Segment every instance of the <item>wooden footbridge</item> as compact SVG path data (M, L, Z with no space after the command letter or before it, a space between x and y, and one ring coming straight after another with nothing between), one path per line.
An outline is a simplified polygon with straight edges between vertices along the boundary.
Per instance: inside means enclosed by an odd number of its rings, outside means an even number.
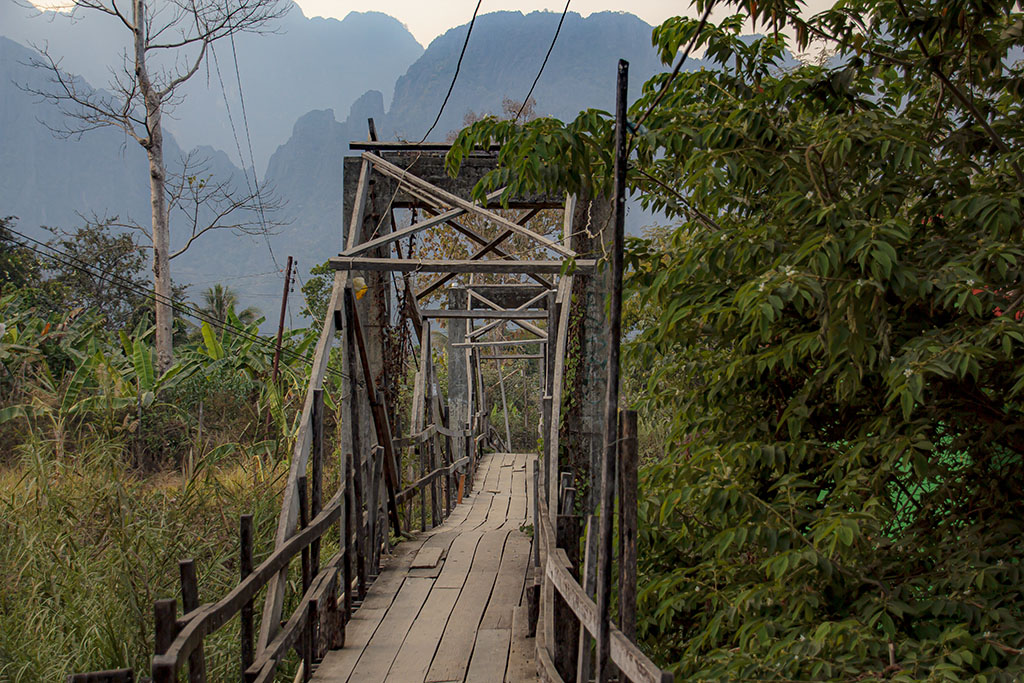
M444 146L376 142L372 139L350 145L362 155L345 159L345 227L339 255L329 261L336 272L293 449L272 553L255 564L251 516L239 520L239 584L225 596L202 595L194 562L181 561L181 598L156 601L153 681L207 681L204 640L230 623L238 628L238 680L277 681L288 670L296 681L671 681L636 645L636 414L617 412L618 322L620 314L622 203L603 198L513 197L499 208L496 192L482 205L470 201L470 189L497 163L493 151L472 154L454 179L444 173ZM483 367L512 359L527 362L535 376L539 453L512 453L504 381L499 367L500 400L485 388ZM417 255L412 238L431 227L475 244L467 259L432 259ZM416 364L410 404L394 390L402 366L394 358L410 348ZM77 681L133 681L131 671L73 675ZM325 434L325 390L332 394L337 434ZM618 159L624 155L624 107L620 107ZM491 425L492 410L502 414L504 433ZM543 211L551 233L530 223ZM624 167L617 163L618 198L622 197ZM396 213L412 216L409 226L399 228ZM597 259L610 255L611 267L598 269ZM427 307L440 296L448 306ZM515 324L515 336L498 334Z

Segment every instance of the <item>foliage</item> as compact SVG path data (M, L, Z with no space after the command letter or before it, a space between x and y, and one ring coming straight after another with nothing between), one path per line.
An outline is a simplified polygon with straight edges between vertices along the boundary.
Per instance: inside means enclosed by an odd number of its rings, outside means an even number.
M849 0L810 19L800 19L795 1L738 2L741 13L716 25L678 18L656 29L653 39L667 65L692 38L719 68L654 77L629 112L633 123L652 111L633 135L629 183L644 203L678 221L666 240L629 242L630 288L655 319L629 344L630 368L649 368L643 408L672 418L662 429L667 454L641 473L641 635L647 647L682 676L699 680L1015 680L1024 673L1022 478L1022 286L1021 65L1024 19L1016 3ZM489 118L462 132L448 160L454 169L473 144L503 143L503 167L477 188L600 190L608 184L611 122L603 112L586 112L569 124L542 119L519 126ZM749 15L795 31L802 49L814 37L838 51L828 63L790 66L782 33L751 39L738 36Z
M219 283L203 291L202 295L203 305L199 308L206 316L222 323L226 323L229 319L229 311L233 311L238 302L237 293L229 287ZM240 311L235 311L238 320L244 325L248 326L261 317L259 310L254 307L248 307Z

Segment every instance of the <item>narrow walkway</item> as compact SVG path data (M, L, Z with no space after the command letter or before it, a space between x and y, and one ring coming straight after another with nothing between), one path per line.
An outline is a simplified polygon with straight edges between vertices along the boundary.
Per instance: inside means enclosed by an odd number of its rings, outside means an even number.
M388 681L441 683L459 681L537 681L533 639L527 639L527 610L524 590L531 557L531 538L519 529L530 520L533 501L528 474L534 454L497 454L486 455L479 464L472 494L440 526L397 546L347 627L345 649L329 652L316 671L313 680L327 683Z

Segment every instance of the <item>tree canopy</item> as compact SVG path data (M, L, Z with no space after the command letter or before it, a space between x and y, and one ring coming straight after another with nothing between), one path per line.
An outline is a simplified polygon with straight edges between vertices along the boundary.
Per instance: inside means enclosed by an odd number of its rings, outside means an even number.
M656 239L632 239L627 246L628 286L641 326L629 344L625 369L645 385L634 399L647 415L669 416L663 451L643 469L641 487L641 638L658 659L695 680L1014 680L1024 675L1022 409L1022 142L1024 16L1018 3L917 0L846 0L811 18L801 17L796 0L731 2L738 13L717 23L676 17L654 30L653 41L667 66L691 43L719 68L654 76L632 108L630 187L644 205L662 211L673 224ZM479 194L507 184L509 196L527 190L605 192L610 184L612 120L607 112L587 111L571 122L480 120L461 133L448 159L452 171L476 144L502 143L501 167L480 183ZM794 62L787 50L817 44L831 54L823 63ZM743 38L741 29L752 17L766 34Z

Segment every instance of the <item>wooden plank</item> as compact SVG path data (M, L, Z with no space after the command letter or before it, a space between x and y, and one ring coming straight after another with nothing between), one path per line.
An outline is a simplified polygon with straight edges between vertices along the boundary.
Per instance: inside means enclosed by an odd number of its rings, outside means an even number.
M526 360L541 359L545 358L545 354L504 354L500 355L480 355L479 360Z
M315 673L313 680L325 683L347 683L364 649L383 619L387 609L382 607L372 608L364 606L359 608L346 626L346 643L345 648L328 652Z
M369 152L364 152L362 157L372 163L377 170L396 179L401 183L406 183L438 198L450 206L471 212L535 241L545 247L565 257L572 257L577 256L575 252L542 235L533 232L495 213L461 198L406 172L402 169Z
M425 680L429 682L440 682L462 680L466 674L473 647L475 633L492 591L506 538L507 532L500 531L483 535L474 556L471 569L446 627L439 646L439 652L444 653L444 657L436 657L432 663Z
M351 675L354 680L369 683L384 681L405 638L428 596L434 580L426 578L406 578L385 616L363 651Z
M508 628L493 629L481 628L476 632L476 638L465 679L466 683L490 683L504 679L508 659L511 640L511 623Z
M437 566L440 561L443 551L442 547L432 546L424 546L417 554L410 566L412 568L431 568Z
M480 624L480 629L495 629L512 628L512 610L519 604L522 593L529 561L531 546L530 539L520 531L515 530L510 532L506 541L492 594Z
M461 588L442 588L434 587L427 599L418 618L412 626L393 663L389 675L390 680L405 682L422 682L425 678L453 609L461 592Z
M471 570L479 542L482 536L478 531L465 531L455 538L448 551L443 568L435 583L437 588L462 588Z
M309 382L299 421L299 428L292 454L288 477L284 490L275 539L275 549L281 548L295 531L298 519L297 479L306 469L312 438L312 414L316 391L322 388L336 329L334 311L340 310L347 277L347 273L337 273L334 279L331 298L314 355ZM286 573L282 571L276 579L269 583L259 635L257 653L264 648L273 636L280 621L285 589Z
M426 318L451 319L468 319L472 320L485 319L494 319L500 321L546 319L547 315L546 311L508 310L459 310L437 309L422 309L422 315Z
M356 257L337 256L329 259L329 266L335 270L346 271L377 271L443 273L520 274L538 273L559 274L566 266L566 262L558 260L508 260L504 259L482 260L456 259L415 259ZM592 259L578 259L573 262L574 270L585 272L593 271L597 262Z

